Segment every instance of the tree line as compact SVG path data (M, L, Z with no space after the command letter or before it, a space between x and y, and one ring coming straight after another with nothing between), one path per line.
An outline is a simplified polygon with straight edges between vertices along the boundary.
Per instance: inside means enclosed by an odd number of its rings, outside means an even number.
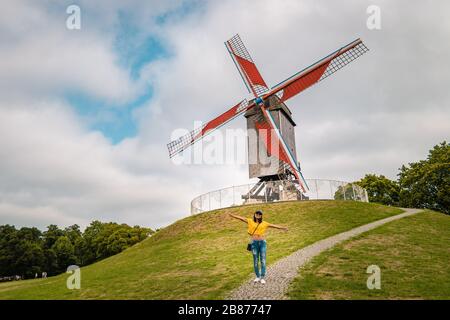
M44 233L35 227L23 227L18 229L10 225L0 225L0 277L5 276L18 275L24 278L34 278L38 274L45 272L49 275L55 275L66 271L69 265L84 266L116 254L133 245L143 240L153 233L151 229L138 226L131 227L126 224L119 224L111 222L105 223L94 221L82 232L77 224L61 229L55 225L49 225Z
M382 175L368 174L363 178L355 183L366 189L369 197L369 201L389 205L405 207L430 209L450 214L450 144L445 141L430 149L427 159L416 162L410 163L399 168L398 180L391 180Z

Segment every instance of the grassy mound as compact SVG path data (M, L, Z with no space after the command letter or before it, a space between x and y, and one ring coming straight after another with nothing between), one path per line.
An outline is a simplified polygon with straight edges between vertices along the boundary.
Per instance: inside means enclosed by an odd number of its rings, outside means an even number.
M394 221L349 240L319 255L303 268L298 276L291 285L289 295L291 299L450 299L450 216L430 211L425 211L409 217ZM366 283L369 276L366 272L368 265L379 265L381 272L381 289L368 290Z
M0 299L221 299L230 291L240 285L252 273L252 256L245 249L248 238L245 224L229 217L228 212L250 217L256 209L264 210L264 219L272 223L289 226L288 232L272 229L267 231L268 252L267 263L271 264L283 257L316 241L367 223L400 213L400 209L375 204L346 201L304 201L245 206L213 211L185 218L159 231L151 237L117 255L81 269L81 290L70 290L66 288L67 273L47 279L27 280L0 284Z

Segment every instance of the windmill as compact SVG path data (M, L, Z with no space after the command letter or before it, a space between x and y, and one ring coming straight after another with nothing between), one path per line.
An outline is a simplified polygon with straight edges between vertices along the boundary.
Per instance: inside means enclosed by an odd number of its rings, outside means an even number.
M303 176L296 153L294 125L290 109L285 105L286 101L309 87L331 75L368 51L362 40L358 39L342 47L308 67L300 71L269 89L239 36L236 35L224 43L226 47L252 97L241 101L222 114L198 128L168 144L169 156L173 157L221 126L239 116L244 115L247 120L247 130L253 130L257 133L248 139L249 178L260 178L257 184L242 198L251 199L258 199L263 188L265 198L280 199L280 189L299 199L304 199L309 188ZM280 181L284 182L284 187L280 187Z

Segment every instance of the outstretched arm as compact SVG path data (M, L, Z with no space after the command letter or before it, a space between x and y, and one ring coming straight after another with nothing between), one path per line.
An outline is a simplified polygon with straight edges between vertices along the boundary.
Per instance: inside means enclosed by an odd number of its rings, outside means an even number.
M242 221L246 223L247 223L247 219L241 216L232 214L233 213L229 213L230 216L234 218Z
M274 228L286 231L288 231L288 228L286 227L273 224L269 224L268 228L269 227Z

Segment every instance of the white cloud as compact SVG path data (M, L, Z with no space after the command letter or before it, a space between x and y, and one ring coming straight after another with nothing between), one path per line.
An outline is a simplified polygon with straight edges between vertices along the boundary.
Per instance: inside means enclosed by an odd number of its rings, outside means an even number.
M101 33L97 30L88 30L72 31L65 28L66 13L62 10L57 14L34 2L26 3L18 1L12 2L5 6L10 9L2 13L2 18L11 12L14 18L2 22L2 26L7 26L0 31L0 36L7 40L2 42L0 53L0 74L5 75L0 78L0 91L3 97L21 97L25 91L28 96L40 98L53 95L61 95L69 91L85 94L117 103L125 101L135 96L137 89L130 79L127 71L122 69L118 65L116 56L112 51L112 37Z

